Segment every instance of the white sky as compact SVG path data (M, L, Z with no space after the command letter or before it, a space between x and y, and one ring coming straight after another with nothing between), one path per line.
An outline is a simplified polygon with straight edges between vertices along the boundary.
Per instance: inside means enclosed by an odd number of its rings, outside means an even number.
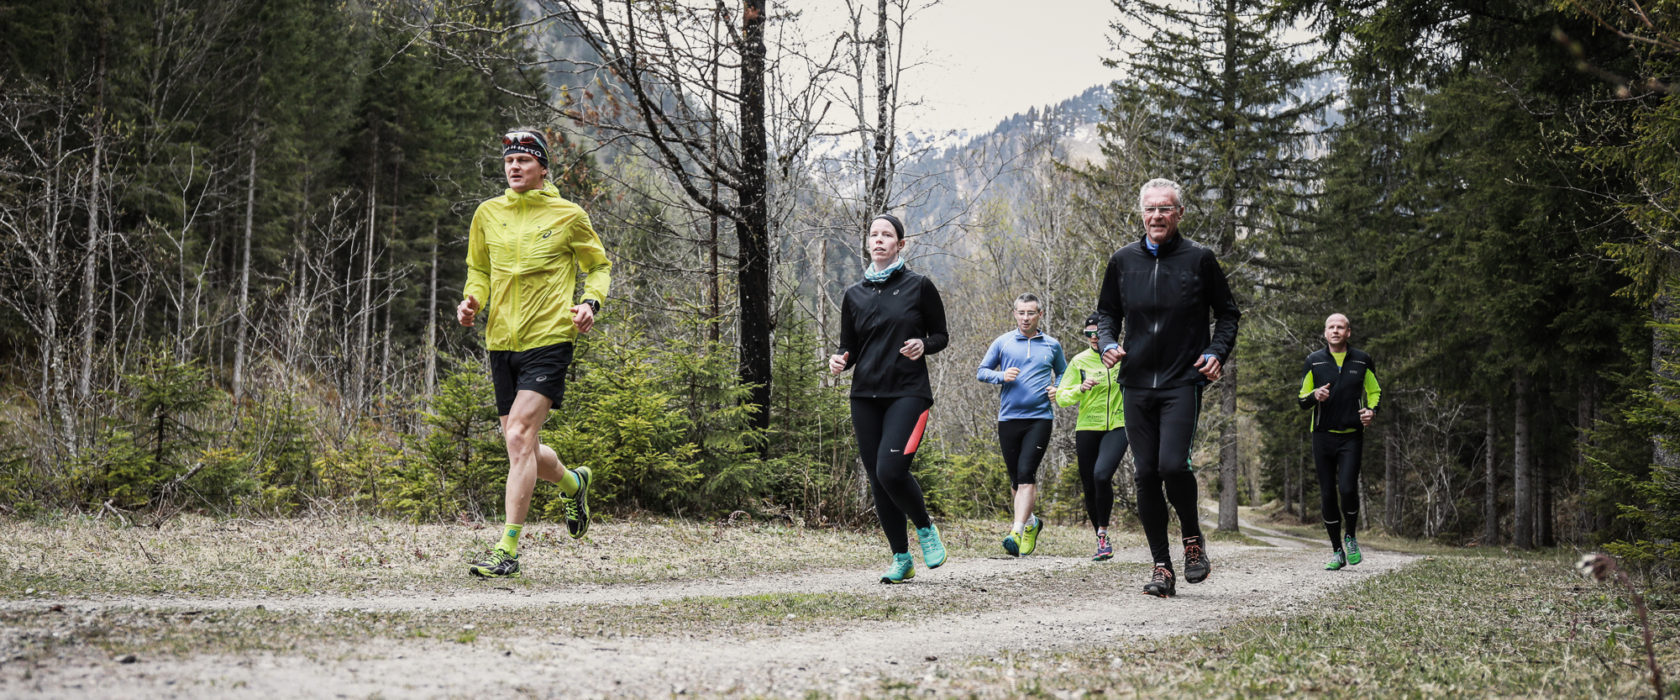
M906 25L906 63L919 56L923 63L908 73L900 87L901 99L920 99L925 106L902 117L901 126L918 131L953 129L987 130L1003 118L1035 106L1058 103L1090 87L1116 79L1117 71L1103 67L1100 59L1116 57L1109 47L1109 22L1119 16L1111 0L943 0L940 4L923 10ZM843 11L839 0L786 0L787 8L803 10L808 29L826 34L840 31Z

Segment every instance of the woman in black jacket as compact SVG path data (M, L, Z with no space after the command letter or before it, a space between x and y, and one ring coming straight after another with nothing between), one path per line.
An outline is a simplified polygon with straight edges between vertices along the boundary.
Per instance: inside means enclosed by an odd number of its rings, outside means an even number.
M913 559L907 548L906 520L915 524L925 566L931 569L942 565L947 557L937 529L931 521L919 483L910 472L912 458L924 433L933 399L924 355L940 352L948 343L945 312L934 282L905 268L901 255L904 245L903 223L888 213L873 218L864 246L871 262L864 270L864 280L846 289L842 302L840 347L829 360L829 368L835 375L855 366L851 392L851 411L860 454L870 480L875 509L895 558L880 580L884 583L900 583L914 577Z

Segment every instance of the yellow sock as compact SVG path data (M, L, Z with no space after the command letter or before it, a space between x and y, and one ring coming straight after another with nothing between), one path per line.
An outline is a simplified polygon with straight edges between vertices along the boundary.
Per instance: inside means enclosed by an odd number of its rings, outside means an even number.
M567 496L575 496L581 485L576 473L571 469L562 467L562 478L558 484L563 494Z
M518 540L523 527L523 524L516 524L510 523L505 525L504 534L497 548L511 555L516 555Z

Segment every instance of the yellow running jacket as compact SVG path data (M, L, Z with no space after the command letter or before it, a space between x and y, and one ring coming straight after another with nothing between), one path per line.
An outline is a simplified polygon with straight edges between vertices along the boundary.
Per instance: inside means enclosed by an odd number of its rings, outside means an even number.
M463 295L476 297L481 306L474 322L484 325L487 349L517 351L572 341L577 335L570 310L575 304L578 274L586 273L582 300L603 301L608 291L611 265L584 209L561 197L551 182L541 188L518 194L509 188L503 195L480 203L470 226L467 257L468 275Z

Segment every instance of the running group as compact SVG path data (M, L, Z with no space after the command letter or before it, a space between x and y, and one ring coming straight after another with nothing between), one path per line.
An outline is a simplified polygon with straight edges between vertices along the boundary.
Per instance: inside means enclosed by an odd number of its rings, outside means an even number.
M1180 186L1167 179L1144 182L1138 195L1144 234L1108 257L1095 307L1082 327L1088 348L1068 360L1059 341L1042 331L1043 303L1030 292L1013 299L1014 328L993 340L976 370L976 380L999 385L998 442L1011 487L1012 522L1000 545L1011 556L1033 555L1047 523L1035 514L1038 469L1049 445L1055 406L1078 406L1075 445L1086 511L1095 535L1095 561L1112 559L1108 530L1114 496L1112 478L1129 446L1133 455L1137 508L1153 564L1144 592L1161 597L1176 596L1176 573L1168 541L1169 505L1181 525L1183 579L1192 584L1205 581L1213 570L1197 514L1197 486L1190 455L1204 388L1219 378L1235 347L1240 313L1215 254L1177 232L1184 210ZM467 280L456 318L465 327L483 320L491 374L509 458L502 539L468 570L479 577L519 576L518 544L537 478L558 484L569 535L578 539L588 531L590 469L568 468L537 438L548 413L561 405L576 335L590 331L608 293L611 265L584 209L562 197L549 179L549 149L542 132L523 128L502 137L505 193L479 204L468 233ZM893 559L880 581L900 584L916 575L907 530L913 524L925 568L941 567L948 556L911 467L934 402L925 358L949 346L945 310L934 281L905 267L906 230L900 219L884 212L871 220L863 245L869 258L861 280L844 291L839 346L827 363L833 374L853 370L849 404L859 452ZM1346 316L1333 313L1324 323L1325 348L1307 356L1298 399L1311 412L1312 442L1334 570L1362 561L1356 533L1362 433L1375 417L1381 394L1370 355L1348 345L1352 333Z

